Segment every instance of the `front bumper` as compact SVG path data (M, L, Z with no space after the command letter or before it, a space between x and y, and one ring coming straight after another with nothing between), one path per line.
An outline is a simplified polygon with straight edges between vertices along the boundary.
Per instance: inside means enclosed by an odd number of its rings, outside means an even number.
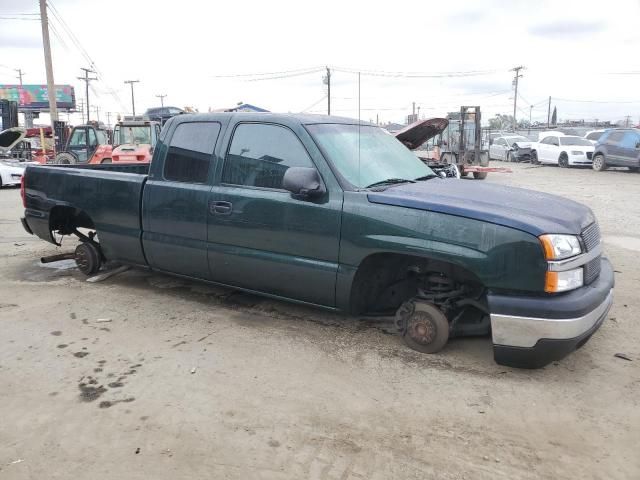
M580 155L574 155L570 154L568 157L569 165L592 165L592 159L588 158L586 154Z
M551 297L517 297L497 295L489 295L488 300L491 313L491 322L495 361L499 364L522 368L540 368L555 360L559 360L586 343L591 336L605 320L613 301L614 274L610 262L604 257L601 261L601 275L591 284L568 293Z

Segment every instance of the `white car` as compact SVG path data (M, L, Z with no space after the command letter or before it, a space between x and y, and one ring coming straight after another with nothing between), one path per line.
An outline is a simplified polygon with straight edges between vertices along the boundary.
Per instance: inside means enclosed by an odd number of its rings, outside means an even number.
M25 168L25 167L18 164L19 163L0 159L0 188L6 186L13 186L20 185L21 181Z
M25 167L11 158L11 149L20 142L22 141L26 133L26 129L15 127L0 132L0 188L4 186L11 186L20 185L22 177Z
M532 143L530 140L523 136L511 135L504 135L493 139L491 144L489 147L489 160L503 160L509 162L529 161Z
M600 130L593 130L586 133L583 138L587 139L587 140L591 141L592 144L595 145L599 139L606 131L607 130L602 129Z
M588 140L581 137L556 133L545 136L541 141L532 144L532 162L537 162L543 164L555 164L564 167L583 165L591 165L594 149L594 145Z

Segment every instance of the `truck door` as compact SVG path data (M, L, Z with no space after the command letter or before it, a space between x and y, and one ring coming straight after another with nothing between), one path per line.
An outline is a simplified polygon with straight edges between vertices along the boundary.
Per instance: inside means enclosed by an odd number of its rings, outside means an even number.
M74 128L70 138L67 150L75 156L79 163L86 163L95 149L95 145L92 150L89 134L93 133L94 145L98 143L95 137L95 133L92 128L86 127L78 127Z
M259 123L238 123L234 129L223 165L218 168L220 181L212 188L209 205L208 244L211 279L218 282L327 306L335 306L335 288L338 265L342 196L342 190L331 188L323 198L312 200L297 199L281 187L285 171L292 166L318 168L296 133L282 125Z
M168 146L164 145L162 151L158 153L158 163L152 162L150 175L144 189L143 208L143 245L149 265L158 269L204 279L210 278L207 260L207 229L208 203L213 175L214 150L221 127L219 122L184 122L178 124L170 138Z

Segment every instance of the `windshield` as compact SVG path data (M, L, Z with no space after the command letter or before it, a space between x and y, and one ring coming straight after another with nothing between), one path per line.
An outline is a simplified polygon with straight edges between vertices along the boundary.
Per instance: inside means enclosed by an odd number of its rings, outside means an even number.
M586 139L591 140L596 140L596 141L602 136L604 132L600 131L601 132L593 132L589 133L586 137Z
M369 185L389 179L401 179L414 180L418 178L433 175L433 171L394 137L377 127L340 124L315 124L307 127L310 132L320 147L343 177L352 185L357 188L364 188Z
M519 142L529 142L531 141L522 136L515 136L513 137L507 137L504 139L508 142L506 143Z
M104 130L96 130L96 134L98 139L98 144L101 145L105 145L109 144L108 136L106 131Z
M592 146L592 143L585 139L580 137L574 136L561 136L563 137L559 137L560 143L562 145L588 146Z
M137 126L130 126L123 125L116 127L114 138L114 145L133 144L151 144L151 129L149 125Z

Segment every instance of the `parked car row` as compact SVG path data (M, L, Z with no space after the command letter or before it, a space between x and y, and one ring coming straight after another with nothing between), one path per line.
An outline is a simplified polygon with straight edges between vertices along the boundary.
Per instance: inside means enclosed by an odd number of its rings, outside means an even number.
M534 142L522 136L506 134L492 138L489 148L490 160L500 160L510 162L517 162L528 161L535 163L557 165L562 168L577 166L590 166L597 171L601 171L609 167L626 167L632 171L640 171L640 130L633 128L618 128L606 130L596 130L589 132L583 137L572 135L567 135L558 131L539 132L538 141Z

